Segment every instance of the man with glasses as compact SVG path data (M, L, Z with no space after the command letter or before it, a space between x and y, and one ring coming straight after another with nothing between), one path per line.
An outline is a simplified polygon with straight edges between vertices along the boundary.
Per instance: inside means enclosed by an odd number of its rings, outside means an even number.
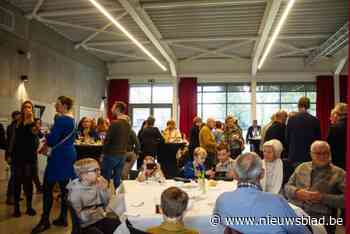
M334 217L338 208L344 208L344 201L345 179L346 175L344 170L336 166L331 163L331 152L329 144L324 141L315 141L311 146L311 155L312 161L303 163L298 166L286 185L285 188L286 195L290 201L292 203L301 208L312 217L319 219L325 217L326 222L330 220L330 217ZM336 226L326 225L325 227L328 233L334 233Z

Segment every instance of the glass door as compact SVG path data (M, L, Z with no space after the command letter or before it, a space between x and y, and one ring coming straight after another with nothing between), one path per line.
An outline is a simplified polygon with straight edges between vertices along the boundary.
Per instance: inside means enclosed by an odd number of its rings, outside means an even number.
M172 119L172 111L171 107L155 107L157 108L153 108L153 115L156 120L155 125L155 126L159 128L160 131L164 130L166 127L167 120L168 121Z
M138 133L142 126L142 124L151 114L151 108L147 107L132 107L131 109L132 127L136 134Z

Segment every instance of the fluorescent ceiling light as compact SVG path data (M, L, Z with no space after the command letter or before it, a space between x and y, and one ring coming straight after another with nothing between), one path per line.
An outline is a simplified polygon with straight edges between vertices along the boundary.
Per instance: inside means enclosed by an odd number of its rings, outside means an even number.
M258 69L262 69L261 68L273 45L278 36L283 25L289 13L295 2L295 0L290 0L277 26L274 31L273 35L270 40L268 45L266 48L258 66Z
M95 0L88 0L104 15L121 31L137 46L161 68L162 70L167 71L167 69L157 58L153 56L151 52L150 52L131 34L116 20L110 15L106 9Z

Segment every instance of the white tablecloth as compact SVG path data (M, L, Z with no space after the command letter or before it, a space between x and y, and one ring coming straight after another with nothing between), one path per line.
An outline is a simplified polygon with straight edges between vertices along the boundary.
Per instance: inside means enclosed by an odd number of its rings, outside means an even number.
M214 227L210 225L209 220L213 212L216 199L222 192L234 190L237 186L236 181L230 182L218 181L218 185L215 187L207 187L207 192L203 195L198 187L194 188L185 188L189 185L169 180L167 180L165 184L153 183L140 183L136 181L131 181L125 180L123 182L126 194L125 193L126 212L131 223L138 229L145 230L150 227L160 225L162 221L162 214L156 214L156 204L160 204L160 198L162 191L171 186L176 186L182 189L188 193L190 198L189 207L184 220L186 226L196 229L201 233L205 234L214 233L218 233L218 227ZM319 234L326 233L323 227L315 227L318 232L313 232Z

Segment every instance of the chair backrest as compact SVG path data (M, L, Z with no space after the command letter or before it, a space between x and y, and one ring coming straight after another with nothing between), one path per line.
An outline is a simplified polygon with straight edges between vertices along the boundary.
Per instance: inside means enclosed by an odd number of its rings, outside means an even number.
M226 227L224 231L224 234L243 234L231 228L227 227Z
M68 210L71 216L71 220L72 224L71 234L82 234L82 231L80 225L80 221L78 215L72 205L71 202L67 201Z

